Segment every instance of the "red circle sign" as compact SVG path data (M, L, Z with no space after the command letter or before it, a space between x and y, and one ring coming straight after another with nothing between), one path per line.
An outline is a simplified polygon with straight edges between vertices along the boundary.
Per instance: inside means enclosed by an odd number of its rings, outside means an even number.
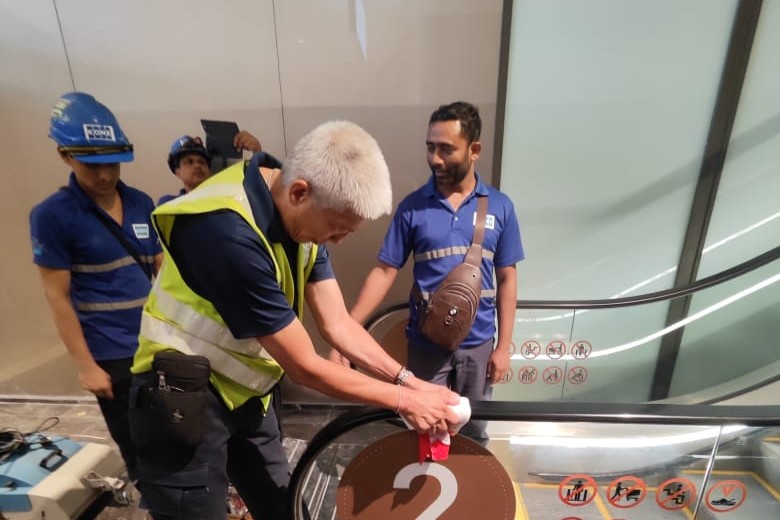
M673 477L660 484L657 488L655 498L658 505L664 509L671 510L680 510L690 505L693 501L696 495L696 489L695 484L686 478L678 477Z
M576 359L587 359L590 355L592 351L592 346L590 342L582 340L579 340L571 345L571 355Z
M546 352L547 356L551 359L559 359L566 354L566 344L562 341L556 340L549 343L546 348Z
M588 371L585 367L581 366L575 366L568 370L567 379L570 384L577 385L584 383L587 379L588 375Z
M647 487L645 482L641 478L629 475L617 478L612 481L607 488L607 499L612 506L619 508L630 508L635 506L643 501L647 493Z
M738 480L724 480L716 483L708 490L705 496L705 505L711 510L715 512L725 512L733 510L737 508L744 502L747 497L747 490L745 484ZM739 494L739 498L735 497Z
M586 505L592 501L597 493L598 489L596 482L591 476L584 474L577 474L567 477L561 481L558 488L559 499L564 503L571 506L582 506Z
M534 367L529 365L525 365L518 368L517 374L517 378L520 383L525 384L531 384L537 381L538 375L538 370Z
M549 366L543 371L542 378L545 383L551 385L557 384L561 382L563 376L563 372L561 368L554 366Z
M529 359L533 359L537 357L541 352L541 346L539 342L532 340L523 343L521 347L521 354L524 358Z

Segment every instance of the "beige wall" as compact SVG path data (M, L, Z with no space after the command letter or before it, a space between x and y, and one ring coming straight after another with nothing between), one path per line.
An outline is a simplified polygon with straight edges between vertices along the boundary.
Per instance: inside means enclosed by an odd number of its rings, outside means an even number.
M31 207L66 182L68 172L56 155L54 142L46 138L50 106L60 94L74 88L92 93L113 110L136 148L136 161L122 166L122 179L155 197L177 190L176 180L167 170L165 160L171 141L183 133L201 134L200 118L232 120L260 137L265 149L281 157L308 130L327 119L350 119L365 127L379 140L391 168L396 201L425 180L424 135L428 114L439 104L462 98L476 103L483 111L485 149L479 167L490 176L497 83L502 0L359 1L237 0L225 4L200 0L161 2L145 1L68 0L55 3L49 0L0 0L0 180L6 189L0 212L0 227L5 247L0 283L0 394L83 395L51 322L31 256L27 220ZM352 301L375 256L388 219L371 224L341 246L333 248L334 266L348 302ZM388 302L403 301L408 283L398 282ZM318 398L297 388L289 394L295 399Z

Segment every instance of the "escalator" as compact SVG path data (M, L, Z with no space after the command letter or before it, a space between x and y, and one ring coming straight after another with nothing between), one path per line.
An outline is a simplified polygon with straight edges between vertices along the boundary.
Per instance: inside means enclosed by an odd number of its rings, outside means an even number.
M780 518L780 366L777 280L779 247L746 262L683 288L625 298L568 302L519 301L511 377L494 389L494 402L472 403L472 418L489 420L489 456L478 465L496 459L512 484L513 518L522 519L736 519ZM381 517L371 510L372 499L355 500L360 487L350 479L354 461L365 462L369 445L374 451L387 440L407 435L390 412L356 407L326 426L311 442L296 467L291 486L298 516L305 504L313 519ZM459 490L445 510L420 507L419 501L474 477L457 465L449 469L455 478L443 479L432 474L412 479L404 489L386 485L391 500L383 518L470 518L468 507L496 502L484 491ZM368 326L381 343L400 343L398 323L406 313L405 304L383 310ZM670 333L678 336L673 373L659 374L661 344ZM690 314L676 324L659 321L672 299L691 298ZM384 460L365 481L384 482L398 461ZM411 465L417 453L407 455ZM375 490L373 503L381 503Z

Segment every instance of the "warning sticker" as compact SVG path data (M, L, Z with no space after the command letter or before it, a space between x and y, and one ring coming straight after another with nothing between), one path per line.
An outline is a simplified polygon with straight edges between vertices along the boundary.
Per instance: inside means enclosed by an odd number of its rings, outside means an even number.
M571 352L572 356L576 359L587 359L590 355L592 351L592 346L590 342L581 340L572 344L571 348Z
M723 480L715 483L707 492L705 496L705 503L708 508L715 512L725 512L733 510L737 508L744 502L747 497L747 490L745 484L738 480Z
M587 380L588 372L586 368L582 366L576 366L569 369L567 376L567 380L574 385L578 385L583 383Z
M508 367L502 378L497 381L497 384L505 384L510 382L513 378L513 371L511 367Z
M541 352L541 345L539 342L531 340L523 343L521 347L521 354L524 358L529 359L533 359L537 357Z
M559 359L565 355L566 351L566 344L560 340L556 340L549 343L546 348L546 352L547 356L551 359Z
M589 503L594 499L597 492L597 485L595 481L591 476L584 474L576 474L567 477L560 482L558 490L559 497L562 502L571 506L583 506Z
M643 501L647 493L647 484L640 478L628 475L620 477L612 481L607 488L607 499L612 506L619 508L630 508L635 506Z
M561 380L563 376L563 371L558 367L553 366L545 368L543 372L542 377L545 383L551 385L558 384Z
M531 384L537 381L538 375L538 370L534 367L526 365L519 367L517 375L518 380L523 384Z
M668 510L680 510L690 505L693 501L696 495L696 489L694 483L685 478L679 477L674 477L665 481L657 487L655 499L659 506Z

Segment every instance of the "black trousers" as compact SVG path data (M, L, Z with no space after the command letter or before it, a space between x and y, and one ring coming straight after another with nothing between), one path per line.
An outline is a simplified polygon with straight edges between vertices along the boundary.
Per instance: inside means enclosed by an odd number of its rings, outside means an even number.
M130 432L128 416L129 394L132 377L130 370L133 360L132 358L122 358L124 359L96 361L99 366L110 375L112 382L112 391L115 399L96 398L111 436L118 446L131 480L136 479L137 456Z
M205 393L206 407L202 421L205 427L200 441L195 447L169 450L150 455L145 451L139 454L138 486L142 494L142 506L146 508L155 520L218 520L226 518L226 498L229 481L234 485L255 519L288 520L287 504L290 469L281 440L277 418L272 407L264 414L260 398L252 398L234 411L229 410L214 389ZM144 413L143 395L156 384L155 374L148 372L134 376L131 391L131 416L136 433L142 426Z

